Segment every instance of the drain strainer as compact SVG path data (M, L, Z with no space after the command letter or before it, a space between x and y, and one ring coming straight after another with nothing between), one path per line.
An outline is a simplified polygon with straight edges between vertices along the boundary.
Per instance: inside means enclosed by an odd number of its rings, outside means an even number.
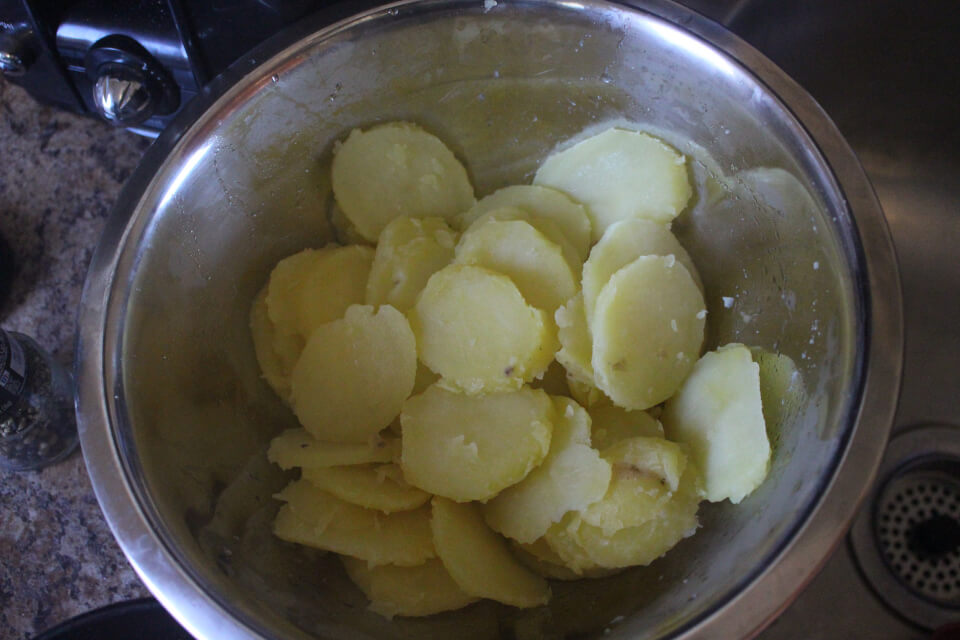
M900 614L921 626L931 628L957 618L960 613L960 429L936 426L919 428L899 434L888 445L869 507L861 512L850 531L854 554L867 580L877 595Z

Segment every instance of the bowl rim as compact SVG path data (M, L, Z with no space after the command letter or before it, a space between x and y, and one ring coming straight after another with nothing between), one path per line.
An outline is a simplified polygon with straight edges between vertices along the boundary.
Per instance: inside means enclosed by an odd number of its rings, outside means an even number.
M403 0L355 12L362 1L335 5L275 36L238 60L188 104L149 149L117 199L89 268L77 319L76 366L76 413L84 457L97 499L116 540L145 585L184 627L197 637L267 638L261 625L226 604L200 584L155 527L150 509L140 498L148 493L123 453L130 450L127 436L116 428L125 413L121 389L111 389L108 381L115 364L108 361L107 335L121 336L125 302L111 296L121 276L132 279L139 256L125 249L127 238L138 237L149 217L133 215L156 187L160 168L169 161L188 161L211 131L267 78L298 61L297 54L359 23L394 18L398 11L487 6L485 0ZM601 7L610 10L632 10L658 18L726 55L778 99L817 148L844 201L855 233L853 250L865 284L861 297L864 351L852 379L861 387L860 402L852 401L848 411L854 422L840 456L809 514L781 547L770 554L771 561L743 578L741 585L714 610L689 619L670 637L751 637L771 622L817 573L844 536L877 471L893 421L901 379L904 338L901 288L892 238L876 196L855 154L825 112L802 88L753 47L718 24L669 0L553 2L546 0L522 0L513 4L561 4L572 10Z

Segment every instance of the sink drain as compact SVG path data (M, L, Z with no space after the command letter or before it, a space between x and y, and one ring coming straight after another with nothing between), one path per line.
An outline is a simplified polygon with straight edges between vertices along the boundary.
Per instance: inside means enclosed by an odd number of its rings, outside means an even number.
M960 613L960 429L940 426L913 429L895 436L889 443L868 508L859 513L851 531L851 542L854 554L870 586L880 598L904 617L923 627L934 628L949 621L955 621Z

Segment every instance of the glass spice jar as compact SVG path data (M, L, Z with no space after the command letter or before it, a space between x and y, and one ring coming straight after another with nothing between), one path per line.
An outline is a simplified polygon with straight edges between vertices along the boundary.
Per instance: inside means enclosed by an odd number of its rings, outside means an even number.
M66 458L77 446L78 439L73 402L73 386L70 374L31 338L25 335L0 329L0 468L17 471L41 468Z

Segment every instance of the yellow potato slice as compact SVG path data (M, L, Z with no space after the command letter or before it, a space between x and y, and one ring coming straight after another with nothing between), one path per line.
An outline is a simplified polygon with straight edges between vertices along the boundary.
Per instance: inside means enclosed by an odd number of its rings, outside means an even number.
M514 283L508 277L480 267L465 265L451 265L433 274L408 317L415 336L421 361L444 379L440 383L472 394L519 388L543 373L551 362L558 347L556 329L550 316L545 312L528 305Z
M475 220L465 231L481 226L490 221L525 221L559 247L564 257L568 263L577 280L579 280L583 265L583 259L578 251L563 233L559 226L552 220L535 216L531 214L526 210L515 207L502 207L486 213Z
M349 577L371 601L369 609L385 617L406 616L412 617L425 616L461 608L475 602L477 598L469 596L461 590L438 559L433 559L415 567L403 567L388 565L369 567L366 562L341 555L341 561Z
M439 217L449 220L474 205L473 189L464 167L439 139L413 124L398 122L381 125L364 131L355 128L335 152L332 165L332 185L335 198L343 212L364 238L376 243L381 232L392 219L404 216L417 217Z
M582 576L588 571L595 569L599 567L590 557L580 543L578 534L579 528L583 523L579 512L569 512L559 522L551 526L543 537L549 548L560 559L562 564L576 574Z
M430 499L430 494L411 486L405 481L400 467L395 464L383 464L379 465L362 465L304 468L301 476L315 486L340 499L359 506L388 513L412 510L425 504Z
M543 186L531 185L516 185L503 188L483 198L459 218L460 228L465 230L481 217L491 212L505 208L519 209L527 213L529 217L525 216L511 219L528 219L537 228L534 218L551 221L561 230L566 238L576 250L581 264L587 257L591 242L591 223L586 208L560 191Z
M453 261L457 235L441 218L418 218L400 217L390 222L381 233L374 257L366 290L366 303L374 305L390 304L402 312L408 311L415 303L417 297L433 274Z
M640 132L617 128L611 128L550 156L541 164L533 184L555 188L585 205L590 216L593 242L599 241L608 227L619 220L638 217L662 223L669 223L684 209L692 194L685 157L659 139Z
M570 396L578 402L581 406L590 408L597 404L609 402L609 399L598 389L591 383L586 383L582 382L575 376L568 372L566 377Z
M549 449L556 413L549 397L543 391L526 388L516 391L474 396L453 392L434 384L419 396L412 397L404 404L401 419L403 433L401 463L407 482L426 491L458 501L487 500L509 486L519 482L546 457Z
M363 246L351 246L343 247L329 246L319 250L308 249L281 260L272 271L268 286L267 301L269 316L279 332L298 335L304 341L308 340L316 327L342 317L350 305L363 303L374 252L372 248Z
M594 404L588 409L591 417L591 443L594 448L603 451L622 440L637 437L645 437L664 438L664 429L661 423L644 411L627 411L608 402Z
M365 443L390 424L399 413L402 405L413 389L417 366L415 337L404 315L389 305L381 306L375 313L373 307L356 305L348 308L344 318L317 327L307 343L292 375L292 403L295 413L306 430L319 439L337 442Z
M376 436L369 443L359 444L328 442L319 441L304 429L288 429L273 439L268 450L268 459L283 469L345 466L370 463L388 463L399 457L400 449L400 442L399 438Z
M560 248L527 222L522 220L489 220L482 224L473 226L465 232L456 248L456 263L481 266L510 277L529 304L552 313L577 291L576 278Z
M301 353L305 341L297 335L278 333L269 317L266 299L268 287L265 285L257 295L252 306L250 316L250 327L256 356L263 378L283 400L289 402L290 394L290 379L292 371Z
M592 364L592 338L589 331L585 313L583 292L579 292L557 309L554 316L558 331L558 338L561 346L556 355L556 360L562 364L571 377L583 384L592 386L594 382L594 374Z
M597 297L612 275L641 256L651 255L664 256L673 255L679 263L685 267L702 294L703 287L696 269L689 255L666 226L646 219L634 218L617 222L609 227L601 239L593 248L588 259L584 264L582 275L583 300L587 322L591 323Z
M530 472L521 482L507 488L483 506L483 514L488 524L495 530L521 543L531 543L543 536L552 524L559 521L567 512L583 509L604 497L611 480L611 464L600 457L600 453L590 446L590 418L586 411L569 398L556 397L552 399L557 415L549 452L541 464Z
M566 581L571 581L586 578L597 578L606 577L618 573L619 569L609 569L597 567L585 569L578 573L565 566L560 556L553 551L544 539L540 538L532 544L522 544L511 540L511 550L520 562L536 574L548 579Z
M274 523L274 534L284 540L365 560L371 566L390 564L402 566L417 566L436 556L433 546L429 507L389 514L351 504L326 493L304 479L286 486L276 497L286 502L280 509Z
M677 394L667 402L662 418L667 435L671 439L688 445L694 462L703 474L707 501L716 502L729 498L731 502L738 503L761 484L767 473L770 461L770 448L763 415L758 365L752 361L750 350L742 344L731 344L704 355L697 363Z
M686 269L672 256L643 256L617 271L603 288L598 297L594 313L592 362L596 385L619 406L629 409L646 409L667 399L677 390L692 368L700 351L704 336L705 312L703 298Z
M463 591L473 596L489 598L516 607L533 607L546 604L550 597L550 589L545 580L530 571L518 562L510 552L505 540L492 531L485 523L477 505L457 503L441 497L434 497L432 501L431 529L437 554L450 574Z
M334 202L330 207L329 216L329 220L333 230L334 236L337 242L342 245L367 245L371 242L360 235L353 224L346 216L338 205Z

